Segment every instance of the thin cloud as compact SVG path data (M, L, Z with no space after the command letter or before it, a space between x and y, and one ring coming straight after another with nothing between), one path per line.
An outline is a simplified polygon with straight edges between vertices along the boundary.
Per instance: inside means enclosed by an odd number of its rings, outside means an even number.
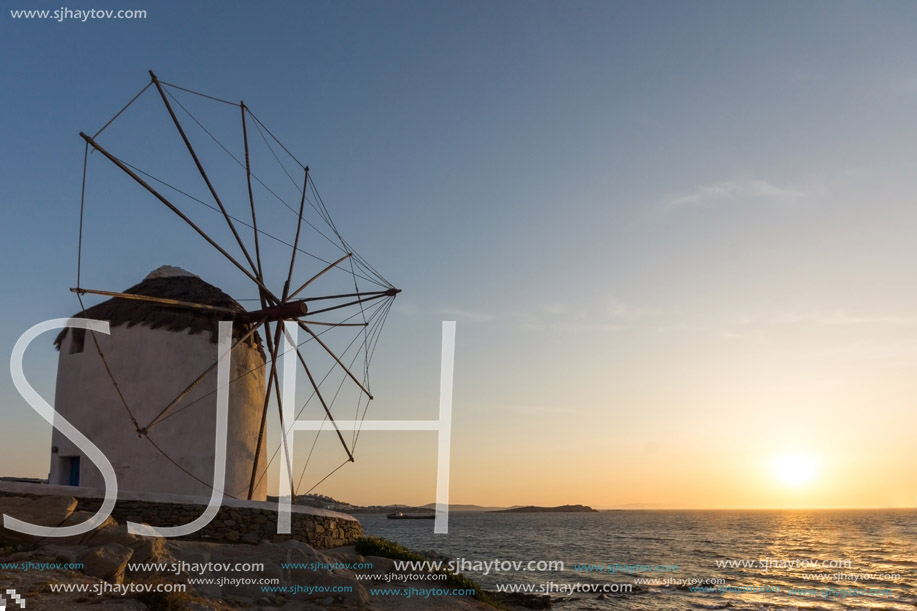
M912 317L896 316L860 316L850 315L844 312L836 312L835 314L821 317L817 319L818 324L829 326L881 325L904 326L913 326L917 323L917 319Z
M649 307L623 303L619 301L611 301L605 308L595 307L576 307L553 303L536 305L532 309L513 312L511 316L524 328L561 332L617 332L638 326L644 326L655 320L668 314L665 310Z
M402 314L444 317L453 320L457 320L469 323L486 323L495 320L496 316L492 313L480 310L461 308L435 308L423 307L415 303L407 302L403 303L395 303L394 310Z
M743 181L725 181L700 186L689 192L671 195L664 199L663 207L668 210L679 208L708 206L728 200L766 199L780 201L788 201L802 197L804 193L794 189L778 186L764 180L754 179Z
M653 319L658 319L671 314L669 311L659 308L622 303L618 301L612 301L606 309L606 313L609 319L623 323L631 323Z
M771 332L790 327L810 327L844 328L867 327L917 327L917 317L878 314L872 315L854 315L842 310L832 311L812 310L807 312L793 311L772 314L735 317L724 326L719 327L717 332L720 337L732 340L745 341L757 344L769 343Z
M917 325L917 317L885 314L852 314L844 310L839 309L834 311L818 310L785 312L780 314L742 320L739 324L761 324L784 325L809 324L833 327L862 326L912 326Z
M484 311L458 308L447 308L440 311L442 315L454 318L457 320L473 323L485 323L493 321L496 317L492 314Z
M573 414L580 413L581 410L567 407L548 405L519 405L497 404L488 406L488 409L506 411L519 411L527 413L531 413L535 412L542 413Z

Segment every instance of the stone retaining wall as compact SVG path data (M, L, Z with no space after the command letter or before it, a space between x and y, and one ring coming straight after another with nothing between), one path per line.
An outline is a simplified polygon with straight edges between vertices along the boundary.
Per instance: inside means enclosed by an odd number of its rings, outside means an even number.
M277 543L292 539L307 543L315 548L329 548L350 544L362 535L362 525L355 519L349 516L332 512L313 513L291 512L291 534L277 534L277 511L268 508L237 507L224 505L210 523L195 533L177 538L222 543L245 543L254 545L265 541ZM176 526L189 523L201 515L206 509L206 504L162 502L120 499L110 515L121 524L130 521L158 526ZM102 498L83 498L74 496L78 502L76 511L96 512L102 504ZM11 493L0 489L0 496L43 496L36 494Z
M343 519L311 514L291 513L291 534L277 534L277 512L273 510L223 506L210 523L194 534L179 538L216 542L257 544L263 541L277 543L292 539L305 542L315 548L330 548L353 543L362 535L362 526L356 519ZM112 517L120 523L129 521L149 524L153 526L175 526L188 523L200 516L206 509L206 505L162 503L153 503L145 501L119 501L112 513ZM97 511L101 504L101 499L78 499L77 511Z

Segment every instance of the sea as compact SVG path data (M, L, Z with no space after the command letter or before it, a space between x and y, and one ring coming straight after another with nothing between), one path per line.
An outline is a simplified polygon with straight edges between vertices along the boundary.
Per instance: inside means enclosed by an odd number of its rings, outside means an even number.
M486 589L515 588L553 596L554 607L563 611L598 610L652 610L729 609L735 611L791 610L916 610L917 603L917 510L908 510L613 511L590 513L504 513L450 512L448 534L433 535L433 520L388 520L384 514L357 514L367 534L393 540L412 550L437 553L463 565L462 572Z

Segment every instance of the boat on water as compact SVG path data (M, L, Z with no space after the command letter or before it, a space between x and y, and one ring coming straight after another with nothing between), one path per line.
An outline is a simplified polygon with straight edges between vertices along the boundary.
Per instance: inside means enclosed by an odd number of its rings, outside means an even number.
M434 519L436 514L406 514L400 511L392 513L386 515L388 519Z

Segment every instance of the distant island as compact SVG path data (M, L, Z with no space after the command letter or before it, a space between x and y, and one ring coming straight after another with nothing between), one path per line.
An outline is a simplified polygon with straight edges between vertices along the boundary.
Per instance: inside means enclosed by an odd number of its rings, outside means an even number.
M553 507L527 506L501 510L491 511L491 513L572 513L597 512L597 510L588 506L576 504L578 505L565 505Z
M307 506L352 514L361 513L391 513L395 512L412 513L426 513L430 511L435 511L436 507L435 503L418 506L399 504L379 505L370 505L366 506L356 505L319 494L308 494L295 496L294 504ZM449 504L450 511L474 512L482 513L495 510L504 509L504 507L492 507L464 504ZM268 496L268 502L277 502L277 497Z
M302 505L348 513L390 513L394 512L411 513L425 513L436 509L436 503L431 503L420 506L412 506L399 504L363 506L350 504L324 495L316 494L295 496L294 504ZM492 507L464 504L450 504L449 509L453 511L487 513L572 513L597 512L597 510L585 505L565 505L554 507L526 506L500 507ZM273 502L277 501L276 497L269 497L268 501Z

